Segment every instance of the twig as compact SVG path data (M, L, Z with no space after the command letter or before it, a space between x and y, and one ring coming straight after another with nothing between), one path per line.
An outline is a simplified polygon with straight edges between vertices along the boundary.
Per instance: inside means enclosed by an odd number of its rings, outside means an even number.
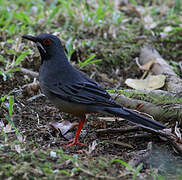
M172 97L176 97L177 95L177 94L173 92L169 92L164 90L138 90L126 89L123 91L128 92L133 94L137 94L135 95L140 94L146 94L153 97L165 96Z
M29 102L30 102L38 98L46 96L45 95L41 93L39 94L34 96L26 100Z
M146 133L142 134L139 134L128 136L127 137L128 140L130 137L131 139L135 138L133 139L142 138L147 138L145 139L151 138L152 134L150 133ZM125 139L126 137L122 137L124 138L120 138L120 140Z
M133 132L141 130L141 128L137 126L133 126L129 127L122 128L112 129L100 129L96 130L96 132L99 136L100 135L108 133L117 134L119 134L117 133L122 134L130 132Z
M39 75L39 73L37 72L35 72L31 70L25 68L21 68L20 71L25 74L31 75L33 77L38 77Z
M145 130L148 131L152 133L153 134L157 134L159 136L166 138L168 141L175 149L176 150L180 153L182 154L182 140L177 137L176 135L172 134L170 130L168 129L161 130L157 131L152 131L148 129Z
M121 146L125 148L128 148L133 149L133 146L127 143L116 141L107 140L105 141L104 142L116 145Z
M166 138L173 147L180 153L182 153L182 140L178 138L178 137L171 133L169 129L166 129L158 131L153 131L149 129L141 128L137 126L133 126L133 127L124 128L116 129L100 129L96 130L96 132L98 135L102 135L107 133L118 134L122 134L130 132L135 132L141 130L146 131L159 136Z

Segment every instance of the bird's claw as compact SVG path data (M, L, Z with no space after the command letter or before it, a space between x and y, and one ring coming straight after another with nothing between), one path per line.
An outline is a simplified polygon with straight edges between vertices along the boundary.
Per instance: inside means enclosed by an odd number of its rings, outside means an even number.
M86 146L85 144L78 141L79 140L72 139L68 141L72 143L66 144L61 145L65 147L70 147L75 145Z

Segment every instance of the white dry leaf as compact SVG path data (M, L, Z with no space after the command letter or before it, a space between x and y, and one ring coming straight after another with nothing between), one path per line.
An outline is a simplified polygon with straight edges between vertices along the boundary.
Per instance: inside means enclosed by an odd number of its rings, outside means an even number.
M23 150L19 144L14 146L16 147L15 148L16 152L18 152L20 154L22 151Z
M14 131L13 129L12 131L12 127L10 123L8 123L3 129L5 133L15 132Z
M94 140L90 146L89 144L89 149L88 153L91 154L95 149L98 144L96 140Z
M57 31L53 33L53 35L58 36L62 35L61 34L61 33Z
M5 125L3 121L1 119L0 124L0 129L4 127Z
M139 79L127 79L125 82L128 86L134 89L139 90L153 90L158 89L164 86L165 82L165 77L166 79L165 75L159 74L161 75L153 75L149 77L148 77L145 79L137 80Z
M146 15L143 19L144 23L143 21L145 29L149 29L148 30L155 28L157 25L157 23L153 21L153 19L150 15Z
M88 151L86 150L83 151L88 155L92 155L91 154L96 148L96 147L98 144L96 140L94 140L89 146L89 150Z
M167 26L164 28L164 32L168 33L168 32L172 31L173 28L171 26Z
M166 26L164 29L164 31L160 33L161 38L164 38L168 36L169 32L170 32L174 29L170 26Z
M57 155L55 151L50 151L50 157L55 158L57 157Z
M181 140L182 140L182 136L180 132L180 129L178 127L178 122L176 122L175 129L175 133L177 137Z
M25 142L26 138L26 136L22 136L21 134L17 134L16 136L19 142Z

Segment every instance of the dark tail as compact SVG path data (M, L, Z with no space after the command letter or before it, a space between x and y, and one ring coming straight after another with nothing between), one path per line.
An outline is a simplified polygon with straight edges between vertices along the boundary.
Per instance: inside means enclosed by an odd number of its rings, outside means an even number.
M104 111L108 113L125 119L133 123L145 128L153 130L161 130L165 128L166 128L166 126L146 116L140 114L129 109L125 108L105 108Z

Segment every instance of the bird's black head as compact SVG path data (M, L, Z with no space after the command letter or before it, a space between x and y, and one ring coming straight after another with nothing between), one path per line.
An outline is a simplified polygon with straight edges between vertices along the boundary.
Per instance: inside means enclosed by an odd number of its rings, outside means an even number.
M51 58L52 56L56 55L56 53L60 51L60 47L62 50L61 40L60 42L59 38L53 35L49 34L41 34L37 36L26 35L22 36L24 38L28 40L32 41L37 44L37 47L40 53L42 60L46 60Z

